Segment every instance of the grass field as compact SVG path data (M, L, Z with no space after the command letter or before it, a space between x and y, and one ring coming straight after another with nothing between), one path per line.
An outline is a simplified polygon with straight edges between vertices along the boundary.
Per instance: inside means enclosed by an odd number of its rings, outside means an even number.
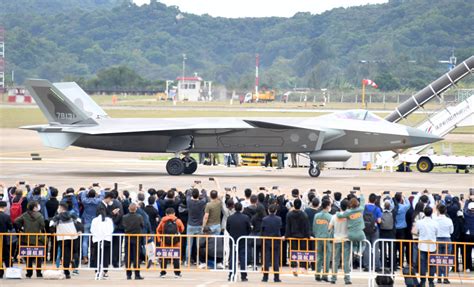
M347 102L331 102L322 107L321 103L309 101L305 103L303 102L292 102L284 103L280 101L277 101L265 103L247 103L241 104L236 99L231 106L230 100L227 101L197 102L178 102L176 106L189 107L207 107L240 108L293 108L307 108L330 109L355 109L364 108L361 103ZM173 101L161 101L153 96L125 96L121 95L117 96L118 100L115 106L154 106L169 107L173 106ZM386 109L390 111L394 110L399 104L395 103L377 103L369 103L368 108L371 109ZM102 106L112 106L113 104L110 96L104 96L97 95L92 96L93 100ZM438 110L441 106L437 103L433 102L425 105L425 109L430 110Z

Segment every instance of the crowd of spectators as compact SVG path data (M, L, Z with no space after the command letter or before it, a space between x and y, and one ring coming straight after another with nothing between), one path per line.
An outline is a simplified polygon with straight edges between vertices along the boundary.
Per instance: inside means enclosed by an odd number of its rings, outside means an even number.
M213 250L212 254L223 253L213 264L220 269L228 267L235 273L233 255L238 256L242 282L247 280L246 265L261 266L263 273L262 281L267 282L272 265L275 282L280 282L279 271L284 265L293 268L295 277L299 267L314 269L316 281L336 282L338 269L343 267L345 284L351 284L350 265L359 265L365 272L369 270L369 252L374 251L375 271L380 272L383 265L395 271L402 266L410 265L422 275L438 276L438 283L449 284L449 268L432 268L428 263L428 253L452 254L456 256L457 270L473 271L472 244L462 248L449 242L474 242L474 192L470 191L469 196L453 196L447 190L437 194L426 191L407 193L385 191L379 194L371 193L367 198L355 188L344 196L341 192L327 191L320 193L314 189L301 193L296 187L288 196L276 187L270 189L262 187L256 192L247 187L240 198L236 187L221 189L217 180L211 177L207 191L200 181L195 181L187 190L181 191L174 188L167 190L151 188L134 192L103 187L96 183L78 189L68 188L61 195L56 187L18 182L12 187L0 183L0 231L3 267L0 272L2 278L5 268L24 260L18 253L18 246L36 246L40 243L48 246L47 260L63 266L66 278L71 278L70 269L76 274L80 262L96 267L99 253L103 254L105 271L111 265L116 268L125 261L128 279L132 279L132 269L136 280L144 279L140 273L140 264L144 263L149 267L153 262L145 262L145 258L129 250L146 250L145 246L152 241L163 246L179 246L182 250L181 260L171 259L175 278L181 277L180 266L195 265L199 268L206 268L208 261L201 256L211 252L196 252L202 248L218 248L218 244L203 244L193 237L183 240L155 240L153 234L228 235L236 242L243 236L261 236L265 238L257 244L238 246L235 254L229 251L229 242L225 241L219 246L221 253ZM317 263L299 264L288 256L291 250L317 251ZM42 260L26 258L26 278L31 278L35 268L37 277L42 277ZM372 249L366 247L363 241L367 239L372 245L379 239L419 240L421 243L385 244ZM148 234L142 239L138 237L125 237L125 249L121 250L120 238L112 234ZM57 234L54 238L39 236L10 236L12 232L31 234ZM165 277L168 260L161 262L161 277ZM422 287L426 284L426 277L421 277ZM434 280L429 278L429 285L434 286ZM424 241L439 242L432 245Z

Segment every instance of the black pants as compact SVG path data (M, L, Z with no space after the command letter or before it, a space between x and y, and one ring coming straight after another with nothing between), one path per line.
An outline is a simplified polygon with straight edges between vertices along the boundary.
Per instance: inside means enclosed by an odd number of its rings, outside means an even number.
M101 261L103 263L102 267L105 272L107 272L107 268L109 267L110 263L110 242L108 241L103 241L103 254L101 249L102 247L102 243L100 242L96 242L92 244L91 251L90 266L93 268L97 268Z
M403 259L404 257L407 262L409 262L408 253L408 243L406 242L401 243L403 244L397 243L396 246L396 251L398 252L397 265L398 266L403 266ZM401 240L402 240L406 239L406 235L407 229L405 228L401 228L403 229L396 229L396 239Z
M43 259L39 257L38 258L34 257L26 257L26 262L28 269L26 272L26 276L29 277L31 277L33 273L33 263L37 264L36 265L36 272L37 276L42 275L41 268Z
M73 240L66 240L60 241L59 239L58 243L61 247L62 253L62 259L64 271L65 276L66 275L70 275L70 271L69 268L71 264L71 261L73 256L71 256L73 252L72 250Z
M469 269L471 270L471 273L474 269L474 267L472 258L473 254L472 254L474 249L472 245L466 245L466 253L464 256L466 259L464 263L464 270ZM474 234L470 234L468 235L466 234L465 233L463 242L467 242L470 243L474 242Z
M280 257L281 249L281 245L279 240L270 240L268 239L264 241L264 247L265 253L263 265L263 273L264 273L263 277L268 280L269 271L268 273L270 265L272 265L274 273L274 277L275 279L279 279Z
M266 154L265 155L265 167L269 167L267 166L273 167L272 159L271 154L272 153L268 153Z
M381 261L382 266L385 268L389 268L392 270L396 270L397 263L396 256L396 246L400 243L392 242L380 242L378 246L380 247ZM380 239L395 239L395 232L392 230L380 230Z
M237 246L238 254L238 258L239 262L240 270L246 270L245 260L246 262L245 253L245 241L241 240L238 247ZM236 269L237 269L234 263L234 256L233 252L231 252L229 258L229 260L232 272L229 274L229 278L233 275L231 274L236 274ZM247 278L247 273L242 271L241 274L241 278L243 279ZM233 244L231 240L229 244Z
M126 237L125 240L125 259L127 271L126 270L127 277L131 277L132 273L132 269L131 271L132 266L138 270L134 271L136 277L140 275L140 271L137 269L140 267L139 256L140 252L139 239L136 237Z
M112 239L112 264L114 268L119 268L119 260L121 253L121 236L113 236ZM122 233L122 231L117 231L117 233ZM127 247L129 246L125 245L125 249L127 249ZM115 231L114 234L115 235L116 235Z
M161 275L165 275L167 273L166 270L167 266L170 261L172 261L174 272L175 275L179 275L181 274L180 267L180 259L178 258L174 258L176 259L161 259L162 265L162 269L160 273Z
M4 272L5 269L9 267L10 267L11 256L10 253L10 244L8 244L7 240L9 240L8 235L6 236L0 236L4 238L0 238L0 242L2 242L2 252L0 262L0 278L3 278Z

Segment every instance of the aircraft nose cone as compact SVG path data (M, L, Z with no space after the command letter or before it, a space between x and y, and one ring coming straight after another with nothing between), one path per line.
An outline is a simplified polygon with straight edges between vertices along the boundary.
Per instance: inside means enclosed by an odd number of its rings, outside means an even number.
M436 142L443 140L443 138L433 134L427 133L419 129L410 127L407 127L407 129L411 143L415 146L428 144Z

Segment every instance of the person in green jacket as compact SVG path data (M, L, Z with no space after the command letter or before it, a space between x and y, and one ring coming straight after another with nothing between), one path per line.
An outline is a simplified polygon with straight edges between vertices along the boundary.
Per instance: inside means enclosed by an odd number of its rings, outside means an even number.
M329 282L328 277L330 261L332 253L332 240L328 239L334 236L329 228L329 224L331 220L332 216L329 212L331 208L331 203L329 199L323 199L321 205L322 211L315 215L313 223L313 234L317 241L317 263L315 279L317 281L324 281ZM325 267L322 273L321 270ZM326 239L324 240L317 240L319 239Z
M365 226L364 224L363 215L365 200L364 196L361 193L360 197L360 201L355 197L351 198L349 202L349 209L342 213L338 213L337 216L339 218L347 218L348 230L348 239L352 242L353 246L354 252L360 256L362 252L360 245L361 241L366 239L364 231L363 231Z

